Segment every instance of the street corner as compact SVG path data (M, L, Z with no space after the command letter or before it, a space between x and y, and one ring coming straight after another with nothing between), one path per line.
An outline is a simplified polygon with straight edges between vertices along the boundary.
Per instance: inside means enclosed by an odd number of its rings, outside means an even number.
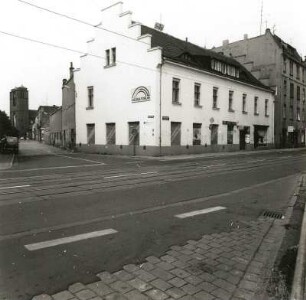
M13 165L15 157L15 154L12 153L4 154L1 153L0 156L0 171L10 169Z

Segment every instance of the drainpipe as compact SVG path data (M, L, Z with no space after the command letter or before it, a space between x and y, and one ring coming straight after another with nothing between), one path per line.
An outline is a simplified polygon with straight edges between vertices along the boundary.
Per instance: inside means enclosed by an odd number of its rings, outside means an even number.
M162 58L160 66L160 86L159 104L159 154L161 157L162 153L162 72L163 58Z

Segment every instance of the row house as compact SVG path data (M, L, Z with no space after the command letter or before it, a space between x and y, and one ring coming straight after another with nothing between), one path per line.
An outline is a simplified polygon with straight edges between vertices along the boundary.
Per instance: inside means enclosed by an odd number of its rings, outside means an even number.
M306 112L305 92L306 88L306 64L295 48L267 29L265 34L256 37L250 38L246 35L243 40L236 41L231 43L227 40L223 41L223 45L212 50L236 59L242 64L259 80L264 84L275 90L276 94L275 109L275 143L277 147L290 147L305 146Z
M150 28L132 20L132 12L123 10L120 2L102 11L103 30L97 26L95 39L88 41L88 54L81 57L81 68L74 71L76 94L75 106L76 120L76 145L82 151L102 153L112 153L146 155L160 155L190 153L200 153L214 151L230 151L248 149L273 147L274 117L274 91L255 78L247 69L234 59L174 37L163 32L159 29Z

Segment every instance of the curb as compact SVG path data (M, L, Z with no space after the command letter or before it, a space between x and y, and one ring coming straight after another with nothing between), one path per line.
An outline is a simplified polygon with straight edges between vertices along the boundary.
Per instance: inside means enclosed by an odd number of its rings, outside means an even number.
M303 182L303 175L300 175L298 178L296 187L291 197L283 219L278 220L274 220L269 230L266 235L266 240L262 240L263 248L266 248L265 245L270 245L271 254L265 259L265 267L261 274L261 284L259 284L260 288L256 295L256 299L265 300L269 298L266 291L269 284L268 278L271 278L273 271L274 265L286 233L284 226L287 222L289 222L292 215L295 204L298 198L297 195L298 195ZM292 300L302 300L302 298L297 298L295 299L289 299ZM271 241L275 242L271 245Z
M306 207L305 205L304 210L301 232L300 233L300 237L298 251L297 255L295 268L294 277L292 285L292 290L290 298L290 300L300 300L305 299L306 294L305 293L305 269L306 247ZM305 181L305 174L304 176L304 180L301 181L300 186L302 186Z

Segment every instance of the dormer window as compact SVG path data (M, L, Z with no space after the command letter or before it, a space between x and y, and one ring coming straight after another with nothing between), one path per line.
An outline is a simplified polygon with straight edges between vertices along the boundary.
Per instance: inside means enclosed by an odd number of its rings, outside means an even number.
M240 72L239 74L239 69L236 67L214 59L212 59L211 63L211 67L212 69L225 75L228 75L234 77L239 78Z

